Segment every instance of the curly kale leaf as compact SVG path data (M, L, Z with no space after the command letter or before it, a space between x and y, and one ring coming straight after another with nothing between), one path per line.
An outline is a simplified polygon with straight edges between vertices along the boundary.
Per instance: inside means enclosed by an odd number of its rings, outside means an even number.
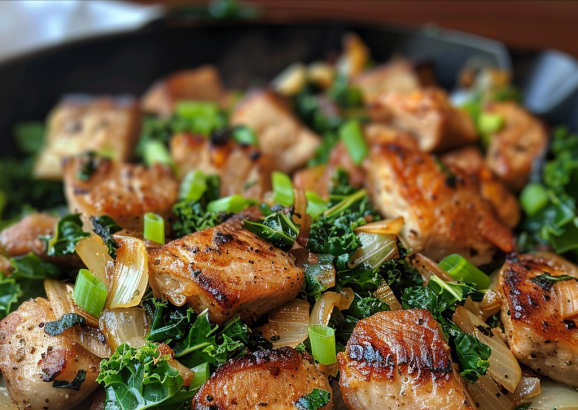
M299 226L293 221L292 208L281 208L274 206L271 211L274 212L267 216L264 220L245 220L243 223L244 228L255 234L265 240L270 242L277 247L284 250L289 250L293 245L299 232Z
M89 236L90 234L83 231L82 227L83 225L79 214L71 214L62 218L61 218L57 224L55 232L52 236L44 236L41 238L47 242L47 256L63 256L74 253L76 245L82 239Z
M331 396L330 392L322 389L314 388L312 392L299 398L295 404L298 409L303 410L317 410L322 408L328 404L330 400Z
M17 303L22 293L20 286L13 277L7 277L0 273L0 320L4 319L13 309L13 305Z
M102 360L100 364L100 372L96 382L103 383L106 393L105 408L116 410L139 410L166 404L177 395L183 402L195 395L193 391L181 390L184 381L178 370L170 364L171 359L169 354L164 354L159 351L159 345L152 343L148 343L138 349L125 344L118 346L111 358Z

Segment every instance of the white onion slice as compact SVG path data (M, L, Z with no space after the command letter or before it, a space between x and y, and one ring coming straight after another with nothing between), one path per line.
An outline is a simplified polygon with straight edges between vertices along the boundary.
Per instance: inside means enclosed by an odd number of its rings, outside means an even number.
M112 351L106 341L104 335L100 333L99 329L91 326L79 327L81 326L75 326L66 330L61 335L70 340L78 343L90 352L101 358L108 358L112 355Z
M443 280L450 283L453 279L434 261L427 257L422 254L418 253L412 259L412 264L420 273L425 280L429 281L434 275Z
M488 289L485 293L483 300L479 302L475 302L468 296L464 305L469 311L477 315L480 319L484 321L499 312L501 308L501 304L502 300L498 293L492 290Z
M396 240L396 235L390 234L377 234L361 232L358 237L362 244L361 248L358 248L348 263L349 267L352 269L365 262L366 262L374 269L378 267L387 260L395 258L398 256L398 250Z
M144 241L136 238L131 237L115 236L115 239L119 245L116 258L107 307L111 309L135 306L139 304L145 292L148 285L148 255Z
M457 306L453 319L454 323L465 332L473 335L479 340L490 347L491 351L491 355L489 359L490 365L486 373L500 385L504 386L509 392L514 393L522 376L520 365L507 346L501 339L489 331L489 326L474 314L462 306ZM491 333L491 337L484 333Z
M555 284L552 289L553 289L557 298L560 308L560 314L564 320L574 319L578 319L578 281L574 280L565 280L567 281L562 281Z
M64 314L75 313L83 316L86 320L88 325L95 327L98 327L98 318L87 312L75 303L73 298L74 286L71 284L52 279L46 279L44 282L44 286L46 294L51 303L54 314L57 319L60 319Z
M374 292L374 296L382 302L387 304L391 310L402 310L402 307L390 287L386 283L379 288L379 289Z
M349 288L343 288L340 294L331 291L325 292L315 304L312 310L310 318L310 324L317 325L327 325L334 307L336 307L340 310L348 309L352 302L353 302L354 294L353 290Z
M130 308L113 309L103 311L100 316L100 330L105 335L107 344L114 350L121 344L126 343L135 348L141 347L145 342L144 338L147 333L147 328L146 315L143 309L139 307L132 307Z
M476 408L487 410L513 410L515 406L514 395L510 393L502 391L494 380L488 376L482 376L474 383L466 383L467 390L468 390L477 406Z
M531 408L537 410L550 410L554 409L559 410L578 410L578 389L555 382L547 378L542 378L540 384L541 393L536 396L523 401L531 401L532 403Z
M78 254L88 269L90 271L100 279L108 288L109 282L106 272L106 267L108 262L114 262L112 258L108 253L108 248L100 236L96 235L92 235L78 242L75 248L76 253Z
M308 336L309 313L310 305L306 300L295 299L278 308L268 313L269 322L261 327L259 329L264 337L270 340L275 348L284 346L295 347L304 341Z
M6 383L4 378L0 375L0 409L5 410L18 410L18 406L16 406L12 400L7 388Z

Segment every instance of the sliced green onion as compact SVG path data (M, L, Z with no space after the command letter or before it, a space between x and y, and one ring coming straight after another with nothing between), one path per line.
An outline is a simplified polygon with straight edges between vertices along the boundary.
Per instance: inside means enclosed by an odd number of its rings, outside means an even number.
M534 183L529 183L523 190L520 195L520 203L524 211L528 216L532 216L541 210L549 203L549 199L548 195L547 190L542 184Z
M315 360L325 365L330 365L337 362L336 354L335 337L335 330L329 326L321 325L308 325L308 332L311 344L312 353Z
M165 244L165 233L164 220L161 216L150 212L145 214L144 221L144 238L161 244Z
M202 171L198 170L194 170L187 173L180 185L179 192L179 200L192 201L197 201L200 199L207 189L207 180L205 175Z
M305 196L306 194L307 204L306 213L310 215L312 218L316 218L322 214L328 209L328 205L327 201L323 200L316 192L312 191L306 191Z
M339 129L339 137L344 143L351 158L355 165L359 166L369 153L369 149L363 135L359 121L355 120L349 120L342 125Z
M258 138L255 132L251 128L244 126L240 126L233 129L233 139L238 143L244 145L248 145L257 146L259 142Z
M486 113L482 113L478 118L478 128L481 133L486 134L493 134L499 131L504 126L505 122L504 117L498 114Z
M286 207L292 206L294 202L294 193L292 184L291 180L288 175L281 172L275 171L272 175L272 183L274 192L273 197L273 201L282 205Z
M346 197L340 202L335 205L324 212L324 216L329 216L336 215L349 208L353 204L358 201L362 199L367 193L366 189L362 189L351 195Z
M108 294L106 285L96 276L86 269L80 269L76 280L73 297L76 304L89 313L98 318L104 307Z
M242 196L238 194L234 194L234 195L218 199L210 202L207 206L207 210L210 212L220 212L237 213L242 211L248 206L253 204L255 202L246 199Z
M188 101L181 101L176 103L175 111L177 115L184 118L207 117L214 117L218 115L219 109L217 104L210 102Z
M148 166L152 166L157 163L163 164L169 166L173 166L173 161L167 148L165 144L158 140L151 140L144 145L143 154L145 162Z
M487 275L477 268L461 255L457 254L453 254L446 257L439 262L440 267L445 270L452 279L456 281L468 282L476 284L479 289L487 289L490 284L490 279Z
M210 363L206 362L197 366L196 366L191 369L194 373L194 377L192 382L190 386L189 385L189 390L193 390L199 388L208 380L210 376L210 371L209 364Z

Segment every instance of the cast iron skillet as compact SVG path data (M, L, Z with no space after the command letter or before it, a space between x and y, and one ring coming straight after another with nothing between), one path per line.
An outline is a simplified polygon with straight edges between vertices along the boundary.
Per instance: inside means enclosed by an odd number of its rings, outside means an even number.
M457 73L466 61L474 59L510 70L512 63L508 50L500 43L473 36L431 28L418 31L389 27L372 27L344 24L302 24L282 25L255 23L208 22L183 25L170 19L161 19L138 31L81 41L41 51L0 65L0 157L17 154L12 138L12 128L15 123L25 120L43 120L62 95L69 93L108 94L130 94L139 96L156 80L176 70L195 67L204 64L216 64L227 86L241 88L265 83L281 70L296 61L309 62L325 58L341 49L341 36L350 30L358 33L370 47L374 61L385 62L395 53L433 62L440 85L450 89L454 86ZM524 77L524 69L533 58L533 54L517 56L513 59L518 81Z

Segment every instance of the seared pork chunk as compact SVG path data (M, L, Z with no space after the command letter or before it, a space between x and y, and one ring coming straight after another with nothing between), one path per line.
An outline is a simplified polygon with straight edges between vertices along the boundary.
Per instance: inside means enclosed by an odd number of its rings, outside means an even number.
M206 65L195 69L183 70L172 74L166 78L157 82L150 87L143 97L141 104L143 111L157 114L163 117L169 117L174 111L175 105L177 102L185 100L218 102L224 97L224 93L219 74L216 68L212 66Z
M392 125L415 135L422 150L428 152L440 152L476 142L478 136L472 120L466 112L452 106L445 91L437 88L427 88L407 94L397 91L386 92L379 97L376 103Z
M181 133L172 137L170 141L170 149L171 155L181 175L185 175L188 171L199 170L207 174L215 174L220 176L220 195L224 197L235 194L240 194L247 198L262 200L264 193L271 190L271 173L275 169L275 165L271 158L260 153L255 147L243 146L231 140L225 141L209 141L203 137L185 133Z
M119 161L127 161L132 157L135 145L137 141L140 124L140 115L136 101L129 97L112 98L108 97L70 96L57 105L48 118L46 145L35 164L34 175L39 178L48 179L59 179L63 177L62 163L63 159L88 151L104 152Z
M499 115L504 118L505 124L503 128L491 137L487 155L487 162L492 171L513 190L517 191L522 189L528 180L534 161L542 155L547 146L548 136L546 130L540 121L515 102L504 102L502 103L493 103L486 108L486 112Z
M438 324L427 310L416 309L381 312L359 322L347 344L346 351L338 354L340 373L340 386L344 401L350 410L399 409L475 409L461 379L454 368L448 346Z
M376 67L367 71L363 71L352 80L352 86L359 88L362 92L365 105L375 103L381 94L391 91L396 91L402 93L411 93L423 87L435 85L435 79L430 66L413 64L407 60L397 60Z
M575 320L564 320L562 313L562 304L567 302L562 300L555 288L565 283L554 284L550 289L546 281L541 283L538 278L545 274L553 276L570 275L578 278L576 269L568 270L558 263L558 258L526 254L518 256L514 255L505 263L500 272L498 286L502 299L501 317L510 349L519 361L532 369L557 381L573 386L578 387L578 328Z
M516 197L493 173L485 163L484 158L480 150L476 147L466 147L457 150L451 151L444 155L441 159L444 164L448 166L455 166L460 168L470 176L479 181L480 187L480 192L483 198L489 202L502 223L511 229L515 228L519 223L521 215L521 211L520 206Z
M373 146L368 159L364 163L366 174L366 185L374 203L382 215L387 218L404 217L405 223L401 233L415 252L420 252L432 259L438 261L449 254L459 253L476 265L488 263L497 249L510 253L514 248L513 237L509 229L499 221L491 207L479 194L479 187L458 168L442 169L432 156L398 143L387 143Z
M174 178L170 169L158 164L150 168L141 165L125 164L101 158L91 158L86 156L69 159L65 165L65 191L70 211L74 213L82 213L84 218L94 216L109 215L117 224L126 229L142 229L144 221L144 214L148 212L154 212L166 218L170 217L172 205L177 201L178 183Z
M38 237L53 234L55 228L59 218L43 213L35 213L26 216L19 222L5 229L0 232L0 247L7 255L12 257L25 255L31 252L38 256L46 256L46 243Z
M190 234L151 251L149 257L150 283L155 296L167 299L179 307L187 303L198 313L208 308L211 323L223 324L239 313L242 320L251 322L267 312L282 305L296 296L299 292L304 281L304 271L296 266L294 260L286 253L278 249L249 231L236 229L231 224L223 224L216 227Z
M0 370L7 383L8 390L12 398L21 410L28 409L62 410L73 409L89 396L98 386L96 382L100 359L77 344L69 341L61 336L50 336L44 332L44 325L48 322L57 320L48 301L42 297L23 303L18 310L12 313L0 322ZM79 390L53 387L53 381L73 381L79 371L86 371L85 378Z
M193 399L191 409L196 410L262 409L289 410L303 408L298 405L299 399L311 393L316 389L332 392L327 376L317 369L309 355L299 353L291 348L286 347L278 349L263 350L234 359L220 366L208 381L202 386ZM319 409L328 410L333 409L331 398L328 404Z
M259 146L262 153L273 158L278 169L284 172L291 172L304 165L312 157L321 141L320 137L301 123L279 97L270 91L262 91L251 94L239 103L231 115L230 121L232 126L239 125L246 125L256 133L259 139Z

